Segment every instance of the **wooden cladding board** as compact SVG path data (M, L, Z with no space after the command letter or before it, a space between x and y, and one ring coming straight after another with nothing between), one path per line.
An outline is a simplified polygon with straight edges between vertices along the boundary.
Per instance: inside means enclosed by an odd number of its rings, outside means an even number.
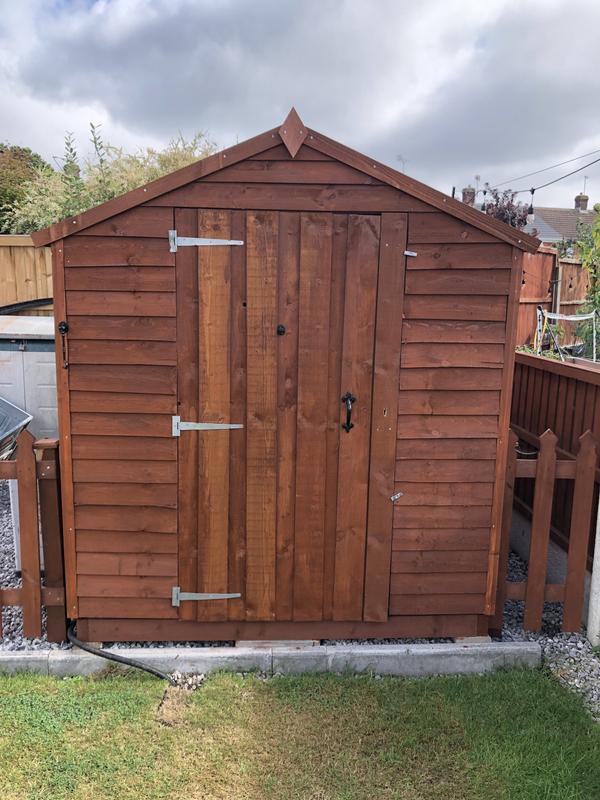
M303 144L293 161L282 144L96 225L64 241L64 277L69 336L69 377L79 608L82 617L163 620L174 628L205 623L244 625L288 621L290 625L347 624L364 614L364 619L386 622L387 613L424 621L423 636L433 614L473 620L483 613L511 269L511 247ZM180 235L211 235L245 240L246 247L169 251L166 232L175 227ZM189 431L179 441L171 437L171 414L194 420L243 422L246 427L209 438ZM194 591L239 591L244 598L221 604L170 606L170 588L177 584ZM394 353L400 357L398 392L391 402L389 376L373 389L373 355L378 348L386 370L398 370ZM359 395L352 434L340 433L341 397L349 389ZM394 438L381 446L371 424L371 393ZM388 490L404 493L388 510L367 502L368 493ZM380 250L380 239L418 253L401 263ZM376 319L387 314L389 337L384 343L375 340ZM384 263L393 264L399 287L377 275ZM370 448L384 460L369 477ZM392 575L388 598L376 585ZM378 533L366 539L366 514ZM272 335L279 323L287 328L284 337ZM385 466L395 458L395 473Z
M485 603L492 506L496 476L496 457L506 330L507 301L511 272L511 248L472 231L460 232L457 222L436 215L434 228L429 227L424 215L409 215L409 248L418 255L408 259L404 302L395 481L395 491L403 494L395 501L390 614L432 613L441 608L458 613L482 613Z

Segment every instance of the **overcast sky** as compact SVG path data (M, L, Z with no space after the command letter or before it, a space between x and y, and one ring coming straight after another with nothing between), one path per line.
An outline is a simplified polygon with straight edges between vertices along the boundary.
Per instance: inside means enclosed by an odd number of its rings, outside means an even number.
M448 193L476 179L495 184L600 148L600 0L267 0L0 0L0 139L34 148L47 158L61 155L64 131L73 131L86 151L89 121L101 123L105 139L128 148L163 144L175 134L206 130L221 148L279 124L294 104L306 124ZM600 163L536 194L536 204L571 206L586 174L591 202L600 201ZM599 157L599 154L512 184L515 189L541 184Z

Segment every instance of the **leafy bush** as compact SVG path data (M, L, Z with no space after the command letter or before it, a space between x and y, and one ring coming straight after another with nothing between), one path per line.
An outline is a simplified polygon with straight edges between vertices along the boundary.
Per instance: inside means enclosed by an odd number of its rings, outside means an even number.
M68 133L65 138L65 150L60 170L53 170L46 165L36 167L31 178L22 183L18 196L8 204L5 214L7 233L30 233L65 218L79 213L185 166L214 152L217 146L204 133L198 132L189 141L180 134L163 149L145 148L133 153L103 142L98 126L91 126L92 156L81 162L73 135Z
M24 186L31 180L35 178L39 171L52 172L51 167L36 153L30 149L4 143L0 143L0 233L10 233L10 220L8 216L9 209L22 198Z

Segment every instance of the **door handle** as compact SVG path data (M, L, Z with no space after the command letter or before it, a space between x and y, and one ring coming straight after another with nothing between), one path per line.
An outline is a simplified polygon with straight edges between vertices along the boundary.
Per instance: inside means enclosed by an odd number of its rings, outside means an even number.
M349 391L341 398L341 402L346 405L346 422L342 424L342 428L348 433L355 425L351 422L352 411L353 405L356 401L356 397L354 397Z

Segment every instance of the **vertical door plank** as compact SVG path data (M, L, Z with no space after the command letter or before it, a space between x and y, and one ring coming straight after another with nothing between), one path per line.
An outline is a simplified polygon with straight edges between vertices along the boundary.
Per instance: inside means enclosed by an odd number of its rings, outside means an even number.
M368 621L385 622L388 616L393 516L393 504L390 498L394 491L394 483L398 395L404 290L404 279L406 260L407 214L383 214L379 258L372 415L365 580L364 619Z
M329 354L329 367L327 397L328 406L326 472L324 582L323 618L330 621L333 617L333 595L335 560L337 508L339 442L341 429L339 419L341 391L341 377L347 242L348 228L348 215L335 214L333 218L332 262L331 267Z
M277 411L277 354L276 350L277 298L278 212L248 212L247 221L247 471L246 597L247 619L272 620L275 612L275 594L277 443L276 439Z
M180 247L176 254L177 353L178 413L184 421L198 421L198 247ZM178 439L178 547L179 585L184 592L197 592L198 480L198 431L189 430ZM190 209L175 209L175 227L179 236L197 237L197 211ZM179 607L179 619L194 620L196 616L196 603L186 602Z
M340 433L339 456L337 516L333 615L335 620L357 620L362 619L366 541L367 497L368 493L374 341L380 225L379 217L352 215L349 219L344 314L343 351L341 384L343 392L351 392L356 398L352 414L353 430ZM339 413L340 425L345 415L345 410L340 402Z
M230 261L232 247L203 247L198 249L199 319L199 421L221 423L238 422L229 419L230 409ZM198 579L198 592L225 593L228 588L229 458L229 441L238 431L203 431L199 438ZM201 237L231 239L229 211L198 211L198 230ZM225 600L197 603L197 620L202 621L221 621L227 619L228 606Z
M584 593L588 545L593 507L595 475L597 456L597 447L593 433L589 430L581 436L577 458L570 530L562 628L563 632L580 630Z
M298 390L294 572L294 620L320 620L323 613L323 585L325 510L325 494L327 407L324 397L328 381L330 288L332 241L332 214L302 214L300 232L299 336L298 353Z
M511 429L508 436L508 450L505 486L499 557L499 562L494 616L490 620L490 630L496 633L501 633L503 625L504 611L506 596L506 584L508 569L508 563L510 547L510 536L517 462L517 453L518 437Z
M19 434L17 441L18 445L16 457L17 467L20 545L21 556L23 625L23 633L25 637L40 637L42 632L41 613L41 581L36 461L33 449L34 438L29 431L25 430Z
M277 338L277 407L277 441L278 463L277 486L277 544L276 567L276 620L291 620L293 615L294 516L295 504L296 434L298 358L298 307L299 273L300 219L299 213L281 212L279 216L278 310L277 322L285 327L285 333Z
M537 462L529 559L523 626L525 630L539 630L541 626L547 569L547 559L555 477L557 436L551 431L547 430L540 438L540 448Z
M229 592L242 594L241 599L228 600L228 615L230 620L243 620L245 616L246 529L246 374L246 247L234 246L231 252L231 302L230 325L230 374L231 378L230 421L244 424L244 429L233 431L230 440L229 491L229 559L228 564ZM246 228L245 211L231 211L231 239L246 241Z

